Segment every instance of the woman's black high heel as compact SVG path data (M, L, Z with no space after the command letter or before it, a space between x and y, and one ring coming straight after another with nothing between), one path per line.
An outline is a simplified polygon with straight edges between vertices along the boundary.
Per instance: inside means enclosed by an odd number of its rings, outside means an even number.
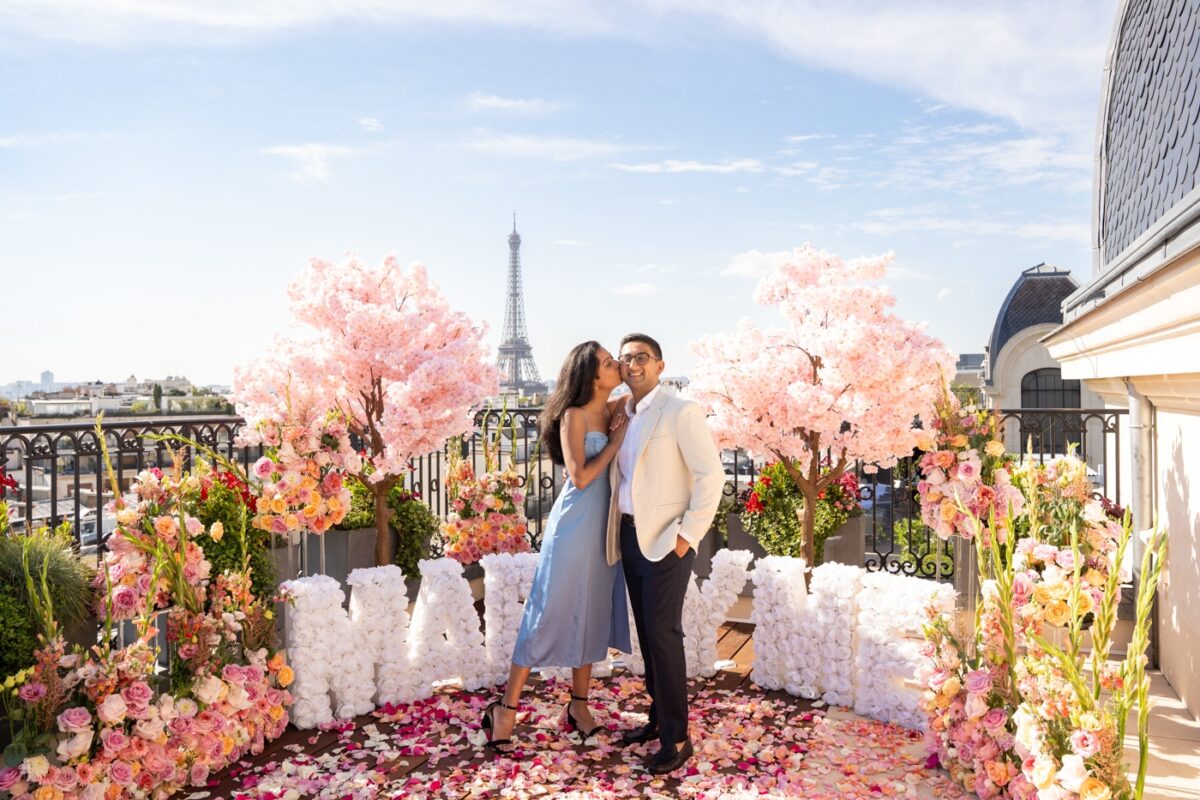
M575 731L580 732L584 740L588 739L605 728L601 725L597 725L589 731L584 732L576 720L571 713L569 701L566 707L566 726L569 731ZM587 702L589 698L571 695L571 701Z
M495 753L506 753L507 751L499 748L513 744L510 738L495 740L491 737L494 726L493 713L498 706L515 712L519 711L518 707L509 705L501 700L496 700L487 706L481 720L481 729L485 731L488 739L484 748Z

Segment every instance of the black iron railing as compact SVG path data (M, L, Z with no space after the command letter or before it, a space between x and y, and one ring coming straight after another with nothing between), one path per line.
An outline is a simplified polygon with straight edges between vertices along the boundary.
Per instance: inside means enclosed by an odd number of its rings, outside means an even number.
M55 524L69 519L83 553L99 553L116 523L102 509L111 496L100 459L98 439L92 423L54 424L0 427L0 459L20 484L19 492L8 496L13 526ZM905 459L891 469L870 473L858 466L866 534L864 567L943 580L954 575L953 556L921 522L916 489L919 476L912 460ZM1073 445L1087 463L1097 491L1121 503L1118 476L1122 410L1037 409L1000 411L1007 446L1048 460ZM563 483L562 472L540 448L537 433L539 407L507 411L491 410L478 412L474 434L461 443L461 457L470 460L478 475L484 468L484 431L504 466L511 463L524 481L526 514L535 548L540 545L547 516ZM206 417L106 420L102 427L122 492L142 468L171 466L172 451L167 444L145 438L149 434L174 433L195 440L248 468L261 454L261 448L241 448L233 444L243 423L239 417ZM445 449L414 459L405 484L441 517L451 510L444 486L449 453ZM752 483L761 464L738 450L723 454L727 477L726 496L736 512L737 495ZM185 464L195 455L186 447L178 451Z

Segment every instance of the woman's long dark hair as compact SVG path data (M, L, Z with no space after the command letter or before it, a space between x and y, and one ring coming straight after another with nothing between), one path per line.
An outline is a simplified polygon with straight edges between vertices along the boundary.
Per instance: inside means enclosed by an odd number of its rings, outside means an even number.
M592 399L595 389L594 383L599 371L598 352L602 347L597 341L588 341L573 347L562 365L556 385L545 406L540 418L540 440L555 464L564 464L564 456L561 441L561 421L567 409L584 405Z

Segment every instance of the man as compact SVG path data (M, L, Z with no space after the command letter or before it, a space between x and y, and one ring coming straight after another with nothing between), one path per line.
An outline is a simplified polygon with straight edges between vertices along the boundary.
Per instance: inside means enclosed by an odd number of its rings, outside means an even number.
M651 774L666 774L680 768L694 752L688 733L687 677L683 644L682 609L698 543L710 528L726 481L722 464L701 408L696 403L678 398L658 384L665 365L659 343L647 335L634 333L622 339L620 353L622 378L632 392L626 406L628 430L610 469L613 490L609 513L607 552L610 565L622 560L639 642L645 661L645 684L651 700L648 725L624 733L623 740L628 745L658 738L662 746L646 765Z

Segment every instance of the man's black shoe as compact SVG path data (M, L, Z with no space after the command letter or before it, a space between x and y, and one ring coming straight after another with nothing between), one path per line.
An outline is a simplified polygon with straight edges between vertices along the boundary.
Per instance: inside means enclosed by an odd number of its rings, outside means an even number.
M671 773L683 766L693 754L693 748L690 740L686 740L682 747L673 752L665 752L661 750L653 757L647 766L648 771L653 774L660 775Z
M626 745L640 744L658 738L659 734L657 723L652 722L639 727L624 732L621 737L622 743Z

